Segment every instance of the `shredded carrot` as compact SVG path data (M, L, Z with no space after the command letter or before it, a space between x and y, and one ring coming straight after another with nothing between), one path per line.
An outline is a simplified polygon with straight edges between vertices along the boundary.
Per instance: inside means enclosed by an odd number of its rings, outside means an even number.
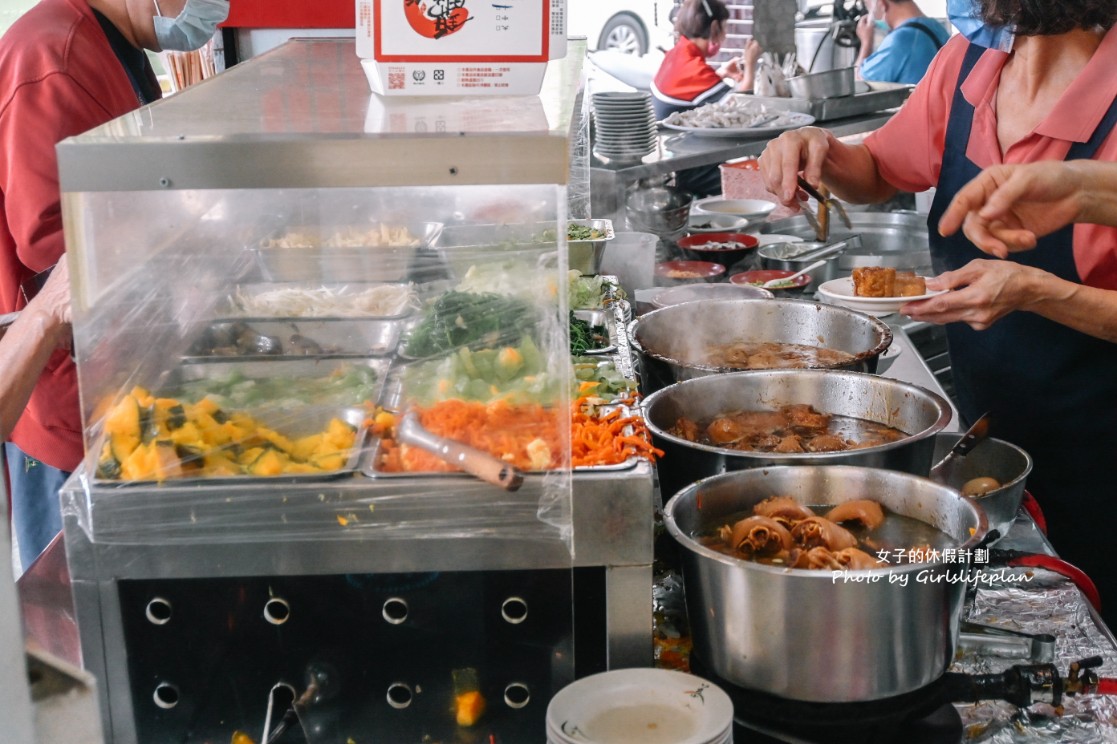
M504 400L482 403L451 399L417 410L421 426L434 434L460 442L490 453L524 470L535 471L562 467L563 446L554 412L536 404L512 404ZM623 415L619 408L601 414L588 395L573 401L570 422L571 467L620 464L636 456L652 460L664 453L653 446L641 417ZM447 472L455 469L428 451L396 443L388 430L382 442L380 468L388 472Z

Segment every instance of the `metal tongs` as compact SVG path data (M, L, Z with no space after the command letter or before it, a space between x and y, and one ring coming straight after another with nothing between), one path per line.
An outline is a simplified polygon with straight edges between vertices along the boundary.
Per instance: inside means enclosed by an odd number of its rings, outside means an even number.
M817 218L810 209L806 199L799 200L804 215L816 233L817 239L822 242L827 242L829 235L829 216L831 210L837 211L847 229L852 229L852 223L842 203L825 192L825 187L818 189L812 186L800 175L797 179L799 188L809 196L814 198L818 204L818 213Z

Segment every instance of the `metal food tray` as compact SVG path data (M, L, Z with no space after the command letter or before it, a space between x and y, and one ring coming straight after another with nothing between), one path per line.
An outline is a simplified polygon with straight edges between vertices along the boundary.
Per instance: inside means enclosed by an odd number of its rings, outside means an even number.
M491 224L448 226L444 228L437 247L447 264L461 275L471 262L454 255L461 252L490 252L504 248L511 251L538 249L558 245L555 222L536 222L518 224ZM592 240L566 240L569 268L578 270L587 275L596 274L607 242L616 236L610 219L570 219L566 224L589 227L601 231L604 237ZM539 256L540 261L557 258L557 251L548 251Z
M300 436L324 430L330 417L341 418L357 429L352 451L344 466L338 470L316 473L296 473L271 476L256 476L250 475L178 478L168 478L163 481L153 480L113 480L94 478L93 483L98 487L123 488L157 488L161 486L189 487L242 485L257 483L312 483L333 480L358 472L361 460L367 448L366 444L369 438L369 432L366 424L367 412L362 408L351 407L340 410L335 409L325 416L320 426L298 434L287 431L279 431L286 436ZM96 441L92 456L95 464L98 460L104 440L102 435ZM316 417L301 417L301 423L312 421Z
M399 343L403 319L355 318L292 318L288 319L239 317L214 321L208 331L213 332L228 324L245 324L259 336L275 339L281 347L281 353L249 352L241 354L199 353L196 346L187 352L186 360L195 362L211 360L262 359L292 360L309 357L318 358L358 358L388 356L395 352ZM308 347L312 342L317 348Z
M573 310L573 315L578 319L587 322L591 328L601 327L605 328L608 341L605 345L584 350L583 355L594 356L609 354L617 350L617 341L618 325L614 314L606 310Z
M475 248L484 249L506 244L524 247L537 247L557 243L557 235L552 236L556 228L554 222L532 222L515 224L480 224L444 226L436 247L446 250ZM616 236L610 219L569 219L566 224L590 227L604 233L604 237L593 240L567 241L569 243L587 243L611 240Z
M289 359L266 357L248 357L235 359L221 358L187 359L169 373L159 386L162 394L168 394L172 397L182 397L174 394L181 385L206 380L219 380L235 373L251 379L313 380L326 378L345 366L370 368L376 375L376 382L367 400L372 403L381 399L390 368L390 360L382 357L352 358L324 358L304 357ZM325 407L333 409L359 408L365 401L349 401L340 401ZM299 411L300 418L323 406L307 402L305 411ZM270 406L249 406L243 409L254 415L260 407L266 413Z
M636 380L636 372L634 362L633 351L628 331L629 325L633 319L632 308L628 300L614 299L608 304L613 313L615 328L615 339L616 349L614 360L618 368L627 379Z
M334 290L341 295L359 295L368 290L380 287L398 287L405 288L409 285L404 282L357 282L326 283L311 287L305 282L269 282L247 283L238 286L236 291L251 296L287 289L312 289L325 288ZM230 295L227 311L229 316L242 320L281 320L294 322L316 320L361 320L370 319L393 320L408 317L416 311L415 305L407 304L397 313L383 315L379 314L361 313L327 316L323 315L307 316L295 316L239 314L234 298ZM411 294L417 299L417 290Z
M378 438L365 449L365 455L360 462L359 471L370 478L381 479L447 478L474 479L469 473L461 472L421 471L387 472L378 469L377 464L380 458L382 440ZM611 472L628 470L635 467L640 458L631 457L620 463L608 465L582 466L572 468L573 473ZM522 471L527 475L543 475L555 471L545 470Z
M374 281L397 282L406 280L416 254L436 244L444 226L437 222L415 222L404 225L417 242L413 245L392 245L336 246L321 245L334 234L345 231L370 232L380 229L378 224L335 226L330 225L288 226L278 230L249 248L253 252L258 272L264 281L280 282L293 281L320 283L355 281ZM268 241L278 241L289 235L294 236L310 235L312 239L306 245L278 246L268 245Z
M759 96L748 94L739 94L777 111L792 111L811 115L818 122L867 114L899 107L910 95L915 86L905 84L874 82L868 82L870 90L843 97L814 100L808 99Z

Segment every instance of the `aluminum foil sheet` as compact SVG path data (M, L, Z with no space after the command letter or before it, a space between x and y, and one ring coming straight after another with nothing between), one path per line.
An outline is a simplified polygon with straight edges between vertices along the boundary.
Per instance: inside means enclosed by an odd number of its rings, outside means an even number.
M1009 569L999 573L1011 580L993 582L977 590L967 619L973 622L1029 633L1050 633L1056 637L1055 666L1064 675L1071 662L1093 656L1101 656L1105 662L1097 671L1100 677L1117 677L1117 648L1095 620L1088 603L1072 582L1060 575L1043 569ZM1050 705L1038 704L1023 711L1008 703L995 701L957 706L963 722L966 741L996 744L1049 742L1076 743L1117 742L1117 696L1089 695L1065 698L1061 716ZM980 674L1001 672L1021 661L968 652L958 658L950 671Z

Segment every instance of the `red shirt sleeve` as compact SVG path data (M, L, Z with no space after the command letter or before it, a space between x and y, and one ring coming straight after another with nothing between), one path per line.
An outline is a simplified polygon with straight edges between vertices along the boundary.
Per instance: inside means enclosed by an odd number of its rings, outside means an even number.
M898 112L879 129L868 136L863 142L872 155L883 178L896 188L911 192L921 192L937 184L941 168L946 129L952 100L965 51L968 44L964 37L954 36L931 63L927 73Z

